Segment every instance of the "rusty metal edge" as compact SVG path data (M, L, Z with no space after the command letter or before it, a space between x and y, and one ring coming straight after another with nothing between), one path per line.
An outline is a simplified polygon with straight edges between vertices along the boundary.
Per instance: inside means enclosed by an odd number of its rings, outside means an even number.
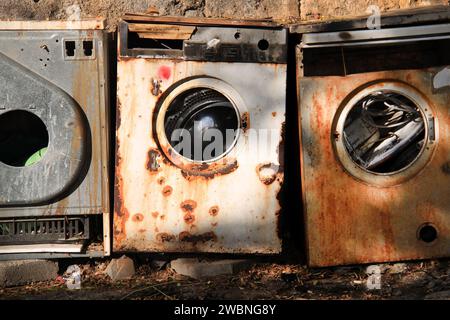
M307 234L308 234L307 215L307 206L305 185L305 169L303 164L304 162L303 146L302 135L302 122L300 106L301 106L301 100L300 81L303 76L303 62L302 64L303 56L301 46L297 45L295 48L296 66L296 75L297 83L296 87L297 101L298 114L299 146L299 160L300 172L301 194L302 204L303 218L304 228L305 230L303 239L305 244L304 248L305 254L307 260L307 264L310 265L310 259L308 239Z
M27 21L13 20L0 20L0 30L104 30L106 26L106 19L100 18L90 19L74 21L60 20L38 21L33 21L25 20Z
M450 6L446 5L437 5L435 6L427 6L423 7L397 10L394 10L381 13L381 28L386 27L417 25L440 23L450 21ZM286 25L289 29L290 33L303 33L324 32L343 31L350 30L367 29L367 20L370 15L361 15L357 16L348 16L336 19L318 20L307 21L292 23Z
M245 19L247 20L239 19L213 18L182 17L172 16L156 16L141 14L125 14L122 18L123 21L130 22L162 23L168 23L178 25L207 26L219 26L242 27L254 27L277 28L283 28L283 25L279 23L272 20L267 19L259 20Z

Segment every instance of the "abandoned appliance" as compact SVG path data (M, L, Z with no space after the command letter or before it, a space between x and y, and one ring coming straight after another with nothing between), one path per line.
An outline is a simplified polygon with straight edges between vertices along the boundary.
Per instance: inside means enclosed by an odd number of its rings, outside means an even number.
M0 22L0 229L0 259L91 256L108 255L110 251L109 228L108 163L108 122L107 41L103 20L81 21L10 21Z
M301 131L302 181L308 263L312 266L326 266L441 257L450 255L450 124L449 120L450 88L450 60L447 51L450 46L450 23L393 27L385 25L380 29L368 30L339 29L340 25L358 27L358 23L337 23L332 26L335 31L314 32L314 29L324 31L318 24L301 35L301 43L297 50ZM402 21L407 22L407 18L381 22ZM300 31L303 27L297 26L294 31ZM415 22L420 21L420 16L415 16Z
M287 30L272 22L160 17L129 15L119 24L118 67L118 108L117 112L114 232L113 247L115 251L174 252L278 253L281 249L278 221L281 208L278 198L283 180L283 126L285 122Z

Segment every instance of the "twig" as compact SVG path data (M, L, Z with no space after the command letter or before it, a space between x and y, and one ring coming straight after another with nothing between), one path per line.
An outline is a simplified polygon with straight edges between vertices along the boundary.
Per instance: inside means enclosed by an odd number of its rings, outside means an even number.
M153 289L162 293L161 291L157 289L158 286L162 286L175 283L179 282L177 281L171 281L169 282L161 283L149 286L147 286L143 288L135 290L127 294L120 299L121 300L123 300L134 294L139 292L148 290L149 289ZM164 292L163 294L165 295Z

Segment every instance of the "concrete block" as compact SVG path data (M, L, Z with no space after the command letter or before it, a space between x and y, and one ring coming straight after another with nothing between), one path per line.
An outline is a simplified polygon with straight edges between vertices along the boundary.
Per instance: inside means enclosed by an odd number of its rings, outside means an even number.
M171 268L179 274L187 276L198 279L200 278L220 275L233 274L247 268L251 265L250 261L246 260L221 260L205 261L201 261L195 258L182 258L171 261Z
M22 285L33 282L46 281L56 279L58 272L58 264L55 262L44 260L20 260L16 261L0 261L0 287L6 287Z

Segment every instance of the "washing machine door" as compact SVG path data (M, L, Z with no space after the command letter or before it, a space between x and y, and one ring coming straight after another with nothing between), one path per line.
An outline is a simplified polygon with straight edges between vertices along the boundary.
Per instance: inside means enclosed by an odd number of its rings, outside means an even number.
M59 200L66 196L83 178L83 172L89 163L89 146L90 136L86 118L79 105L66 93L51 83L2 54L0 54L0 194L0 207L40 205L51 203Z

